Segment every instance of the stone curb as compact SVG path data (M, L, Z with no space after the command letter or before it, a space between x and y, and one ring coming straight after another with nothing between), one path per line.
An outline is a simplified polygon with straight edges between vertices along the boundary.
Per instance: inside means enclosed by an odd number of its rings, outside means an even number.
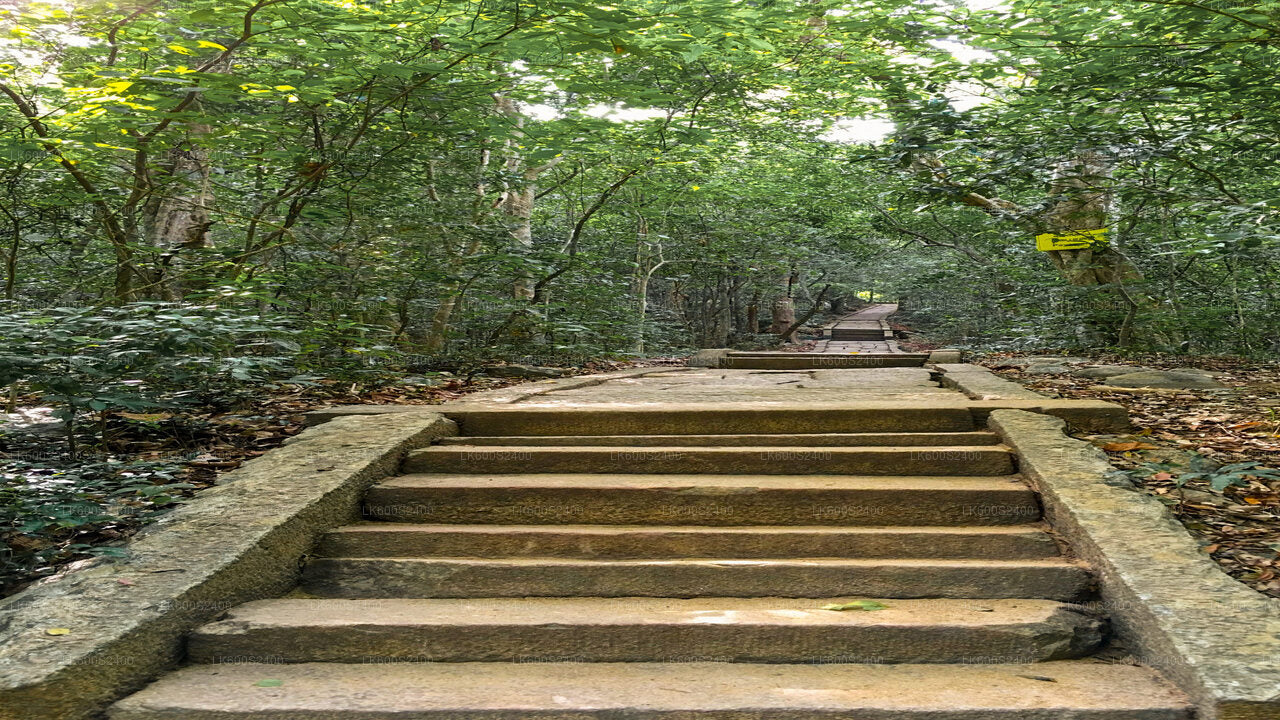
M977 421L984 422L992 411L1000 409L1018 409L1050 415L1066 421L1070 427L1077 430L1097 432L1121 432L1130 428L1127 410L1118 404L1095 400L1068 400L1049 398L1026 388L1017 383L1001 378L982 366L965 363L940 363L934 365L941 387L958 390L968 396Z
M650 374L685 371L690 368L676 366L636 368L615 371L609 373L545 380L475 393L441 405L389 405L385 404L341 405L308 412L304 417L304 425L317 426L339 417L384 415L388 414L407 415L439 413L441 408L459 404L471 404L476 402L510 404L552 392L596 386L614 379L645 376Z
M1126 408L1117 404L1095 400L1071 399L1053 399L1040 397L1036 400L996 400L970 401L969 406L978 424L986 423L992 412L999 410L1021 410L1050 416L1063 420L1072 431L1091 432L1124 432L1132 427Z
M955 389L976 400L1023 399L1045 399L1045 397L1014 382L1001 378L982 366L964 363L935 363L935 368L941 372L940 382L942 387Z
M687 358L687 365L690 367L717 368L721 366L723 359L729 355L731 350L727 348L716 348L712 349L703 349L696 352Z
M960 349L950 348L942 348L929 352L928 364L934 365L951 364L959 364L963 363L964 352Z
M437 437L456 435L456 424L436 412L390 417L346 417L302 433L286 444L219 478L217 484L143 530L126 547L126 558L89 561L0 602L0 720L79 720L96 716L112 701L139 688L179 662L184 651L184 635L233 606L286 593L295 586L301 561L323 531L358 519L360 499L371 484L395 472L403 455ZM67 629L67 634L49 635L51 628Z
M1141 662L1156 668L1191 696L1204 720L1274 720L1280 717L1280 601L1261 595L1231 578L1201 551L1194 540L1157 500L1134 489L1127 479L1118 477L1102 452L1088 443L1064 436L1062 420L1015 410L997 410L991 414L990 425L1018 455L1021 471L1041 494L1048 522L1101 577L1101 611L1110 616L1118 635Z

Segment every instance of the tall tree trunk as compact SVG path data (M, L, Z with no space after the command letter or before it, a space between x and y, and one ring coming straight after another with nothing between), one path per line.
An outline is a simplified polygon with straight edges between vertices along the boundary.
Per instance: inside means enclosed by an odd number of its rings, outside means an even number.
M652 276L666 261L659 260L655 265L653 258L655 254L653 245L649 239L649 225L647 219L642 215L638 215L636 253L636 267L633 282L633 291L636 301L635 354L642 355L646 350L644 333L647 319L648 299L648 291ZM657 256L661 256L660 244Z
M795 322L795 310L792 289L797 278L794 271L787 275L783 288L783 294L774 300L772 307L772 319L770 327L770 333L782 335ZM791 338L783 337L783 342L791 342Z
M488 185L486 175L492 159L492 151L487 147L482 147L475 168L471 189L472 195L469 225L474 234L464 248L459 248L450 241L443 243L447 255L446 264L453 276L459 272L467 259L476 255L482 249L480 224L495 206L488 201ZM461 300L464 289L463 283L455 280L448 283L440 296L440 302L432 317L431 325L423 345L424 351L430 353L440 352L446 347L451 320ZM426 167L427 183L427 199L435 203L441 203L441 198L435 185L435 165L429 162Z
M159 251L159 258L153 270L151 293L164 300L175 301L181 298L182 261L180 256L181 250L202 248L208 245L211 200L209 159L207 151L195 140L209 131L207 126L191 124L188 141L169 150L164 175L159 184L158 191L144 207L143 233L147 245Z
M931 153L915 153L910 162L911 172L928 177L931 183L950 188L963 204L979 208L995 217L1016 222L1031 235L1047 231L1061 233L1105 228L1112 201L1110 188L1112 167L1105 156L1093 150L1081 150L1059 164L1049 189L1051 202L1048 210L1038 215L1015 203L998 197L986 197L952 181L944 165ZM1046 254L1063 279L1070 285L1099 288L1099 294L1113 296L1126 310L1123 320L1107 329L1119 342L1130 343L1139 325L1139 310L1155 311L1159 308L1144 295L1131 293L1127 287L1143 280L1142 272L1109 241L1085 249L1051 251ZM1095 320L1090 319L1091 326L1083 329L1090 344L1102 342L1100 327L1093 326Z
M504 142L504 168L508 178L519 175L523 181L518 187L511 187L509 179L501 203L501 208L509 223L509 230L517 253L524 253L532 249L532 214L536 192L536 180L543 170L526 168L522 170L523 158L518 148L524 135L525 118L511 98L504 94L495 94L496 112L508 120L513 127L513 135ZM511 287L515 299L531 300L533 296L533 277L530 271L522 269Z
M1050 188L1053 203L1044 217L1045 227L1055 233L1101 229L1106 227L1112 199L1109 187L1112 171L1110 163L1100 153L1086 150L1059 164ZM1123 284L1141 280L1141 272L1109 243L1102 243L1087 249L1049 251L1047 255L1068 283L1079 286Z
M22 220L0 203L0 213L4 214L11 227L10 245L5 258L5 268L6 272L3 293L3 298L7 300L14 300L16 292L17 265L21 242L22 232Z

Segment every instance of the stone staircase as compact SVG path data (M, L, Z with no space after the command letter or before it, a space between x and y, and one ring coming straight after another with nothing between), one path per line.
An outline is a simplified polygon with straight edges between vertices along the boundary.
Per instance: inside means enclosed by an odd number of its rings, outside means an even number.
M457 413L463 434L410 454L401 475L378 484L366 495L365 522L331 531L307 566L297 597L248 603L190 636L189 665L115 705L112 720L621 719L785 720L820 717L853 720L1172 720L1192 717L1185 699L1147 668L1090 658L1106 639L1106 622L1073 604L1091 599L1091 572L1064 553L1040 523L1038 498L1016 473L1014 457L995 435L977 430L967 409L770 410L679 407L665 410L520 408ZM881 609L823 609L873 599Z
M831 339L841 341L882 341L891 336L887 334L884 330L878 327L842 327L838 325L831 329Z
M731 352L721 360L721 367L731 369L808 370L907 367L922 367L929 359L929 353L904 353L897 349L896 343L892 344L882 341L876 343L824 341L819 342L820 351L808 353L768 352Z
M897 311L898 305L891 303L871 305L861 310L845 316L829 327L829 338L834 341L853 342L882 342L893 339L893 333L886 319Z

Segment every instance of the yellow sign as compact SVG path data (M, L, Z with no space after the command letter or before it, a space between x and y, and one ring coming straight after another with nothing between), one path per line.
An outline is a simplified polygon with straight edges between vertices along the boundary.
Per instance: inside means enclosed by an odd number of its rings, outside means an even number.
M1071 231L1059 234L1049 233L1036 235L1036 250L1041 251L1076 250L1087 249L1096 244L1104 244L1106 240L1105 235L1109 230L1105 229Z

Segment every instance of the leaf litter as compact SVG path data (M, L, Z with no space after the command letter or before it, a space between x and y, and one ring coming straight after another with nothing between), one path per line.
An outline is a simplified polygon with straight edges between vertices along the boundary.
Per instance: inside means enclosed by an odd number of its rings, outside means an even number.
M1090 357L1093 364L1132 365L1164 370L1194 368L1212 373L1226 388L1152 391L1109 387L1103 381L1064 374L1032 374L1003 363L1029 355L1001 353L984 356L978 361L1000 375L1050 397L1103 400L1119 404L1127 408L1135 430L1126 434L1075 434L1105 451L1114 466L1127 473L1140 489L1165 504L1224 571L1257 592L1280 599L1280 480L1274 469L1280 468L1280 365L1236 358L1153 355L1128 356L1102 355Z

